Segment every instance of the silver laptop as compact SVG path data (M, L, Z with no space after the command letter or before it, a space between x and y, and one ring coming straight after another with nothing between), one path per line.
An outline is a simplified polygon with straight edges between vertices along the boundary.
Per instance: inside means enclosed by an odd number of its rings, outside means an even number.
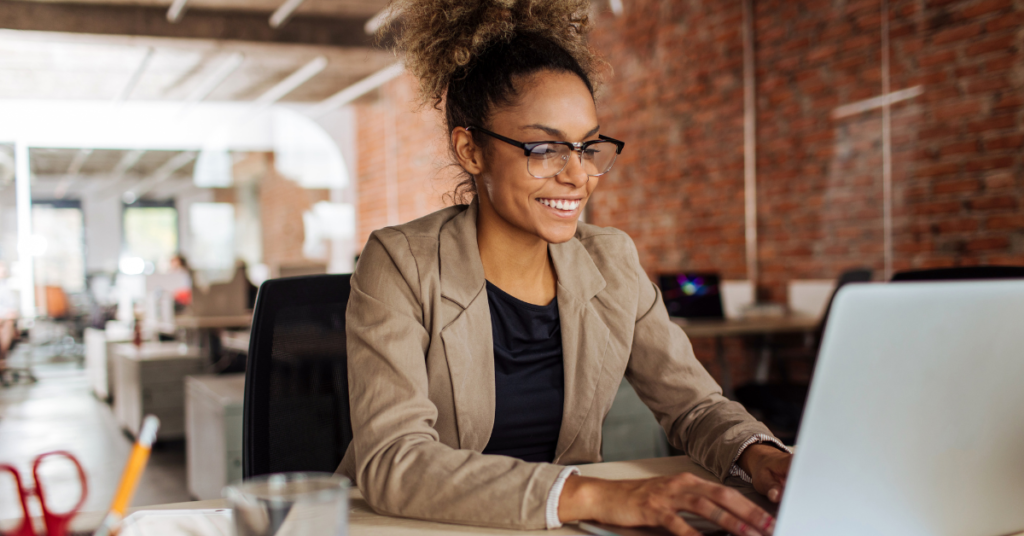
M975 282L854 285L842 288L833 304L775 532L776 536L1000 536L1024 531L1024 281L981 281Z

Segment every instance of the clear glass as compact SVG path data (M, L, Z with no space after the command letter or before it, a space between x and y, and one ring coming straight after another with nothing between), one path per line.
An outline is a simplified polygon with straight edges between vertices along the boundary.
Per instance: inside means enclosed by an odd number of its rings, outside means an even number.
M564 144L542 143L531 148L527 164L529 173L537 178L550 178L560 173L566 166L571 153L580 151L575 150ZM588 145L586 149L581 152L581 163L589 176L600 176L609 171L616 160L617 154L617 146L611 142L597 142Z
M295 472L260 476L225 488L224 495L232 507L236 536L296 536L301 535L346 536L348 532L348 496L350 484L347 478L328 473L306 472Z

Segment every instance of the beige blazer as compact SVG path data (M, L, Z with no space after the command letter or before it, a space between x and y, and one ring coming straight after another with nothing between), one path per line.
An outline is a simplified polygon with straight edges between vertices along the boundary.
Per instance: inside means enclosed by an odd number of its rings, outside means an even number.
M621 231L581 223L573 240L548 247L556 273L565 377L563 418L553 464L524 462L510 457L480 454L489 441L496 409L492 333L484 274L476 239L477 205L446 208L413 222L373 232L354 272L346 319L351 416L354 438L338 470L355 481L370 506L379 513L453 523L525 529L544 529L547 496L563 465L601 462L602 424L624 376L659 420L672 444L722 479L726 477L742 442L756 434L770 434L740 406L723 397L719 387L694 356L686 334L670 320L660 294L640 266L634 243Z

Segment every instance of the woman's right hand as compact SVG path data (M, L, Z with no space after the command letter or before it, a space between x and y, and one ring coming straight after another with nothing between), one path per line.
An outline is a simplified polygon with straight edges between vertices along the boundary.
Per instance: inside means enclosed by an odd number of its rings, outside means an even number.
M683 473L674 476L635 480L608 480L571 475L566 481L559 499L558 518L564 522L587 520L622 526L661 526L678 536L700 536L699 532L695 530L678 515L679 511L690 512L710 520L735 536L772 536L776 521L766 512L734 489L708 481L689 473Z

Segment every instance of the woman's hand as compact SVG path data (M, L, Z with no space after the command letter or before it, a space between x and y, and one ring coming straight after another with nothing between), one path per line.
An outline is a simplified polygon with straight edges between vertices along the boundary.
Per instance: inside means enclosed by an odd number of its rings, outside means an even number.
M751 476L754 489L764 495L773 502L777 503L781 501L789 471L792 455L767 444L757 444L747 447L738 461L738 465Z
M776 522L770 515L733 489L708 481L689 473L674 476L635 480L605 480L572 475L567 479L559 500L559 519L563 521L591 520L622 526L661 526L678 536L696 536L700 535L676 513L682 511L692 512L713 522L736 536L771 536Z

